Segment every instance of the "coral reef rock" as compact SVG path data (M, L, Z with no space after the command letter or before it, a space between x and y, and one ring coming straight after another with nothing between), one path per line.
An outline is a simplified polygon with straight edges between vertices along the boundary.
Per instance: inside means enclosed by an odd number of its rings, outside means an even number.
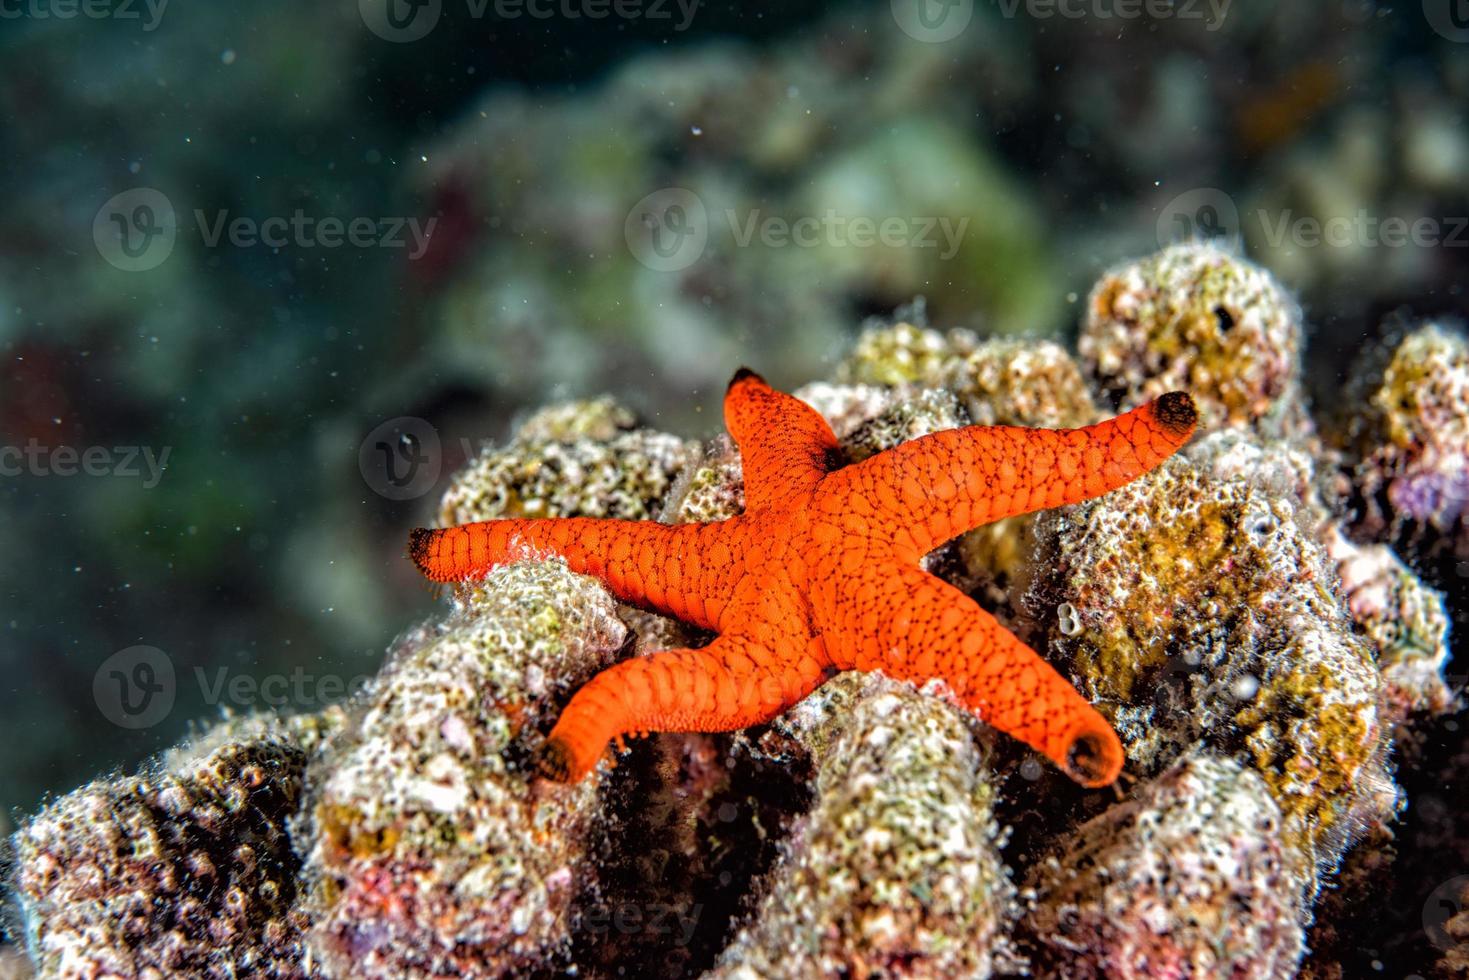
M1127 407L1176 387L1191 391L1204 415L1200 438L1151 474L1091 502L991 524L933 552L924 566L980 601L1054 663L1115 725L1129 752L1120 802L1056 779L955 704L938 682L919 688L876 675L838 675L772 723L735 734L660 733L573 786L541 780L529 767L545 733L578 686L619 658L707 639L692 626L624 605L559 561L519 561L457 588L442 620L407 631L367 689L313 717L229 720L132 778L104 778L55 801L14 833L11 885L38 976L391 977L546 975L876 976L1275 977L1352 975L1353 893L1402 871L1401 895L1457 845L1449 792L1464 764L1439 735L1452 732L1448 624L1464 614L1461 598L1417 578L1425 552L1462 546L1468 361L1462 336L1429 325L1386 345L1379 369L1363 369L1358 414L1319 441L1300 395L1300 312L1269 275L1225 252L1190 244L1109 271L1093 292L1077 358L1053 342L928 329L921 303L865 330L831 377L797 391L830 421L848 463L941 429L977 422L1062 427L1096 422L1107 399ZM454 478L438 512L442 523L531 515L710 521L737 516L745 506L740 452L724 435L704 444L638 427L630 411L607 398L554 405L525 418L505 445L484 449ZM776 161L820 134L801 113L728 149ZM1462 968L1467 931L1460 913L1419 939L1421 972ZM700 79L742 77L754 69L725 57L696 65ZM611 83L653 115L675 110L626 78ZM1419 823L1390 827L1409 790ZM1433 832L1406 860L1395 852L1425 826ZM744 112L744 101L718 101L699 116Z
M440 520L446 525L499 518L529 518L569 516L645 519L655 516L657 504L664 498L681 469L694 457L694 444L675 436L632 427L632 415L607 399L552 407L529 417L506 447L487 447L455 476L441 503Z
M1236 762L1203 753L1186 756L1123 802L1075 830L1033 868L1025 891L1034 900L1025 920L1051 970L1040 973L1076 978L1231 977L1241 980L1284 980L1294 976L1304 949L1305 888L1291 871L1279 808L1263 778Z
M985 976L1010 961L1004 939L1014 892L999 855L999 833L991 812L996 789L961 708L882 677L849 674L830 682L786 715L777 727L809 750L814 768L815 805L797 823L750 922L727 947L711 977L874 975L892 972L914 977Z
M1085 695L1110 716L1127 746L1130 763L1151 774L1199 741L1252 762L1276 796L1287 836L1303 867L1331 865L1364 824L1392 812L1395 794L1385 763L1385 727L1379 711L1380 677L1374 646L1360 635L1334 586L1335 566L1298 501L1245 476L1220 478L1189 458L1173 458L1153 473L1100 499L1040 516L1037 584L1030 601L1050 611L1049 651L1071 666ZM1209 457L1209 443L1231 435L1208 436L1193 453Z
M957 329L943 333L904 321L891 325L871 325L863 331L850 355L836 368L837 380L850 385L896 388L944 389L953 395L966 412L966 424L1074 427L1097 421L1102 416L1090 396L1077 362L1065 348L1048 340L1004 339L979 340L972 332Z
M1431 552L1448 551L1461 561L1469 558L1469 342L1462 333L1432 323L1411 331L1365 358L1349 388L1354 393L1348 402L1358 414L1351 416L1341 439L1355 456L1354 484L1364 503L1363 531L1375 537L1408 538Z
M1310 425L1299 403L1299 353L1302 342L1301 313L1296 303L1267 272L1227 252L1208 245L1178 245L1106 272L1092 291L1078 345L1084 369L1101 390L1122 408L1129 408L1174 389L1188 390L1200 409L1200 431L1247 425L1268 436L1299 434Z
M1437 714L1448 710L1454 697L1445 680L1444 670L1449 658L1449 626L1443 595L1422 582L1385 544L1355 545L1334 525L1326 536L1328 552L1335 562L1352 617L1378 647L1378 662L1383 677L1385 702L1394 723L1417 713Z
M567 694L610 661L627 636L611 599L594 580L572 574L559 562L506 565L461 595L459 609L443 625L420 628L406 637L366 698L359 717L325 758L308 770L306 808L294 834L304 857L312 946L337 976L390 977L496 974L541 964L567 944L571 904L588 873L585 844L598 799L595 780L565 787L535 780L525 766L539 726L555 716L554 697Z
M37 972L44 977L187 976L222 978L250 975L311 978L322 974L302 942L306 920L295 907L299 862L286 831L299 803L308 753L332 723L329 715L295 724L262 717L226 722L190 746L176 750L159 772L99 780L54 801L15 835L17 872L14 883Z

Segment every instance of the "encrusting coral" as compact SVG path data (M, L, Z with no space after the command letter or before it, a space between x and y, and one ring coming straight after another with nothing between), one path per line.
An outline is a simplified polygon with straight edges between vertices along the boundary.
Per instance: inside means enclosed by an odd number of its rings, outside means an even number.
M541 549L458 588L444 619L406 632L379 677L348 704L307 718L233 720L139 776L105 778L53 802L14 835L14 884L30 954L42 978L163 972L211 976L614 975L644 960L683 975L1001 975L1291 977L1302 963L1310 917L1338 914L1318 900L1354 839L1383 840L1401 803L1388 756L1450 705L1446 600L1413 573L1423 555L1451 540L1452 458L1469 409L1454 394L1462 339L1434 327L1397 342L1357 427L1330 431L1341 457L1322 450L1299 394L1299 312L1265 272L1217 250L1185 245L1113 270L1092 293L1079 363L1053 342L985 339L907 322L869 327L833 377L798 390L823 418L821 467L848 473L974 424L1079 427L1102 417L1092 395L1129 406L1176 386L1190 389L1207 424L1200 438L1152 472L1085 503L972 531L922 559L935 584L978 598L1115 724L1127 754L1121 802L1048 777L1027 749L974 718L961 690L873 675L837 675L769 724L736 735L662 734L571 787L538 778L534 767L552 724L582 684L616 661L638 664L670 645L708 651L707 632L615 601L620 594ZM444 522L533 517L656 520L659 534L691 534L771 504L748 424L706 445L636 427L632 414L606 399L559 405L526 418L507 445L487 448L455 478L439 512ZM916 620L923 603L910 590L883 615ZM1343 468L1356 478L1354 495L1339 491ZM844 496L842 521L865 502ZM1432 513L1402 509L1432 497ZM876 568L871 553L841 559ZM929 534L936 545L963 520Z
M302 939L309 920L296 904L299 866L286 825L300 804L307 755L341 723L340 712L284 723L264 716L225 722L190 745L174 751L164 767L144 775L100 780L62 797L26 823L14 838L17 871L13 884L27 928L30 952L39 975L46 977L183 976L226 978L247 975L305 978L323 975Z
M1049 648L1073 664L1083 690L1111 718L1129 747L1130 762L1149 774L1198 741L1251 758L1276 796L1304 868L1333 861L1365 819L1391 808L1393 793L1384 765L1384 729L1379 716L1379 675L1373 646L1360 636L1333 586L1334 568L1325 548L1298 522L1298 504L1243 477L1221 479L1188 458L1167 462L1152 478L1041 521L1041 567L1031 601L1055 612Z
M970 425L1018 425L1052 428L1078 427L1097 421L1101 415L1089 393L1077 363L1066 349L1052 341L1007 339L981 340L965 329L942 333L903 320L890 326L869 327L859 338L852 353L837 366L836 378L846 385L868 385L886 389L942 390L951 394L963 408ZM833 426L840 434L843 428L834 422Z
M863 975L893 971L914 977L986 976L1011 960L1005 938L1014 894L999 852L1000 832L992 813L995 791L985 760L959 707L883 677L848 674L826 686L783 717L773 733L794 740L810 754L816 803L795 825L783 859L771 873L762 902L723 953L709 978Z
M455 476L439 507L442 521L456 523L504 517L536 517L559 515L637 519L651 517L680 471L695 457L692 444L675 436L632 427L632 415L606 398L593 401L569 403L534 414L522 424L507 447L488 446Z
M1400 721L1417 712L1440 713L1450 709L1453 696L1442 673L1449 658L1449 625L1442 594L1423 583L1385 544L1354 545L1335 524L1325 532L1327 552L1336 563L1350 615L1376 645L1384 689L1384 703L1394 721Z
M1092 290L1078 343L1083 369L1107 397L1128 407L1173 389L1187 389L1199 403L1203 431L1229 426L1248 426L1267 437L1298 435L1310 426L1299 397L1299 354L1302 342L1301 312L1295 302L1269 273L1216 247L1200 244L1176 245L1106 272Z
M590 865L585 849L598 798L592 785L552 790L538 783L517 750L540 726L558 695L607 664L626 639L626 630L604 590L553 561L505 566L459 597L459 609L446 622L409 633L365 698L359 714L328 756L308 770L304 813L294 833L304 858L305 908L313 923L310 943L336 976L390 977L495 974L527 968L554 956L568 944L568 913Z
M1427 534L1427 550L1448 552L1461 561L1469 557L1469 342L1461 332L1431 322L1407 332L1363 358L1350 387L1354 409L1339 439L1356 460L1352 478L1365 510L1359 517L1362 532L1375 536L1420 540Z
M1236 980L1286 980L1294 976L1304 949L1305 889L1292 870L1278 806L1261 776L1236 762L1201 752L1187 754L1120 804L1063 837L1053 853L1033 866L1026 888L1033 901L1024 924L1041 949L1042 975L1127 980L1161 977L1230 977Z

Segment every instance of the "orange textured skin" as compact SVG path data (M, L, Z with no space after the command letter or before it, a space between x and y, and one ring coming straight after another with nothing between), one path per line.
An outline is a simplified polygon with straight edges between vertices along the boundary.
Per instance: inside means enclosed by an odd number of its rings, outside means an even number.
M527 558L561 556L572 570L600 578L618 599L719 631L705 648L669 650L626 660L600 673L576 693L551 732L540 760L548 776L576 781L597 765L610 740L645 731L726 731L768 721L839 670L874 670L919 683L939 677L985 722L1032 745L1084 786L1113 783L1125 758L1115 731L1058 672L961 592L916 566L921 556L959 534L1004 517L1081 502L1126 484L1159 464L1190 439L1197 418L1191 398L1176 391L1111 420L1074 431L974 426L934 433L842 468L836 437L818 412L743 370L732 381L725 399L725 423L742 451L747 511L721 523L679 525L599 519L497 520L411 534L410 556L430 580L451 581L481 577L497 565Z

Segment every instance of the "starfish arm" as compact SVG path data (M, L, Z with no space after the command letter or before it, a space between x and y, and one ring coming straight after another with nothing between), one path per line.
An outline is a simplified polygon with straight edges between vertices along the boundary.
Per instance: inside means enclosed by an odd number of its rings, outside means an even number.
M806 656L779 657L748 638L725 634L702 649L674 649L626 660L601 672L575 694L551 732L540 756L543 773L561 781L577 781L596 766L610 740L624 735L653 731L729 731L768 721L813 690L826 676L822 659L808 651Z
M933 678L943 679L958 698L984 722L1019 739L1041 752L1075 780L1090 787L1106 786L1116 779L1124 760L1124 751L1114 729L1054 668L960 591L914 566L882 564L856 579L842 600L845 619L855 624L858 640L831 654L838 668L882 671L890 676L922 684Z
M873 503L875 523L897 528L894 542L903 558L911 561L966 531L1006 517L1081 502L1122 486L1156 467L1185 444L1195 431L1196 411L1190 396L1174 391L1122 415L1088 427L1066 430L971 426L938 432L913 440L832 475L827 509L858 494Z
M722 601L709 583L725 572L710 561L709 540L715 530L731 523L667 525L656 522L585 518L491 520L441 529L415 529L410 536L409 555L424 575L434 582L445 582L481 578L496 566L522 560L560 556L573 571L598 577L619 600L692 622L706 629L715 629Z
M815 488L829 469L839 445L829 425L820 414L800 400L770 387L760 376L744 368L736 373L727 390L724 405L726 427L741 450L747 510L754 510Z

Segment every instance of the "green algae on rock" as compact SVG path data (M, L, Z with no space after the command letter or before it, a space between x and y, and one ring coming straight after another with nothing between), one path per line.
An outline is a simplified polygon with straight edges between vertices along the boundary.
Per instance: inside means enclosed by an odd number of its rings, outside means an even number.
M974 339L968 332L954 331L947 334L911 322L901 321L890 326L865 328L849 355L841 362L835 373L835 381L846 384L865 384L892 387L908 384L932 384L948 369L956 356L956 351L973 347Z
M1245 477L1219 478L1188 458L1173 458L1153 473L1105 497L1041 517L1038 529L1043 542L1033 601L1044 608L1070 607L1069 628L1056 621L1048 648L1071 665L1085 695L1111 717L1128 747L1130 762L1150 774L1199 741L1251 761L1275 794L1289 839L1305 867L1330 866L1366 821L1391 813L1395 797L1385 766L1385 730L1379 711L1380 678L1374 648L1360 636L1334 587L1335 564L1300 518L1300 503ZM1207 458L1209 441L1229 438L1227 433L1208 438L1194 452Z
M1230 977L1239 980L1289 980L1304 953L1307 889L1293 870L1289 847L1282 839L1281 811L1261 775L1229 759L1198 752L1186 755L1119 804L1065 836L1050 855L1033 866L1024 891L1030 902L1024 926L1037 943L1047 974L1077 978Z
M961 355L944 382L962 402L974 425L1014 425L1049 428L1075 428L1098 422L1103 416L1088 391L1080 367L1069 351L1052 341L1011 339L983 341Z
M963 710L945 700L882 677L846 674L825 685L782 718L776 728L806 747L813 763L815 803L796 825L749 921L725 950L709 978L755 978L773 976L862 976L894 971L913 977L986 976L1013 963L1006 937L1014 893L999 853L1000 832L991 814L996 792Z
M526 441L550 441L570 443L586 439L599 442L609 442L623 432L635 429L637 420L634 413L608 395L594 399L566 402L548 406L535 411L518 424L515 431L515 439Z

